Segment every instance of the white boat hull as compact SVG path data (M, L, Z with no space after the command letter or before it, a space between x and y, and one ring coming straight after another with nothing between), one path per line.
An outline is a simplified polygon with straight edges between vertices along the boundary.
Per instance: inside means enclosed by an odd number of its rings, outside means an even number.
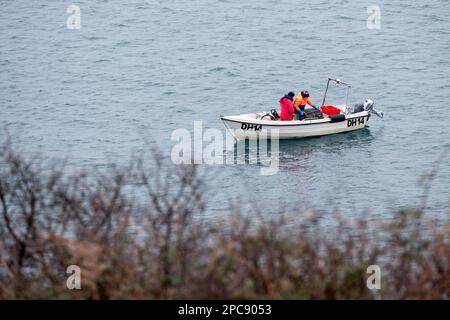
M328 117L322 119L312 120L294 120L290 121L268 120L261 120L256 117L259 114L250 114L234 116L222 116L221 118L227 128L234 137L238 140L262 138L263 137L273 138L277 136L281 139L303 138L308 137L320 136L352 131L364 128L367 124L370 114L366 111L345 115L345 118L340 121L336 121Z

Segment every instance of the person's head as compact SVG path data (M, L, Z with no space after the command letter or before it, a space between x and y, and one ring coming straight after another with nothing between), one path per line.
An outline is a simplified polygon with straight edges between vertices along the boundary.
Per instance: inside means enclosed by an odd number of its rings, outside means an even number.
M303 91L301 91L301 96L304 98L308 98L309 96L309 92L305 90Z
M294 92L290 92L285 96L291 100L293 100L293 99L295 95L295 93Z

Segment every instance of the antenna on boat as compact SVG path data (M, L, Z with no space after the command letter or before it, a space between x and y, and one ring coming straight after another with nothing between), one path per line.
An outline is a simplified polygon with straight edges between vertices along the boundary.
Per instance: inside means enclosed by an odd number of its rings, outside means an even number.
M333 80L330 78L328 78L327 84L323 99L322 106L324 106L325 101L329 85L330 80Z
M339 79L336 79L328 78L327 84L323 99L322 106L324 106L326 98L327 93L329 86L330 81L332 81L334 82L336 86L341 85L343 85L347 87L346 102L345 104L347 107L348 103L348 98L351 85Z

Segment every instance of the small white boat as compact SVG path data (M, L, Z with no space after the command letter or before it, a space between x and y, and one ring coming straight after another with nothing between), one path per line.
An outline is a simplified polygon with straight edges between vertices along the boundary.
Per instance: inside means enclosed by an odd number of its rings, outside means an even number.
M371 114L375 114L381 118L384 114L373 109L373 101L368 99L362 104L357 104L354 108L350 108L347 103L333 106L339 110L339 114L333 115L328 115L323 112L323 118L286 121L280 121L277 117L277 113L273 111L269 112L252 113L232 116L221 116L221 120L236 140L253 139L258 138L277 138L281 139L298 138L320 136L362 129L366 126ZM329 78L322 104L323 107L324 105L330 81L334 82L337 85L342 85L347 87L347 100L350 85L338 79L333 79Z

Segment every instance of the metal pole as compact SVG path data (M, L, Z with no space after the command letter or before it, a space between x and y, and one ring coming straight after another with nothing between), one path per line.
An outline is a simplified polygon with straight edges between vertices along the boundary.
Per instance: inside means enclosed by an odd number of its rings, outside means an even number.
M345 105L348 106L348 99L349 93L351 86L349 85L347 85L347 90L346 101Z
M333 80L330 78L328 78L327 84L325 92L323 99L322 106L324 106L325 101L329 85L330 80Z

